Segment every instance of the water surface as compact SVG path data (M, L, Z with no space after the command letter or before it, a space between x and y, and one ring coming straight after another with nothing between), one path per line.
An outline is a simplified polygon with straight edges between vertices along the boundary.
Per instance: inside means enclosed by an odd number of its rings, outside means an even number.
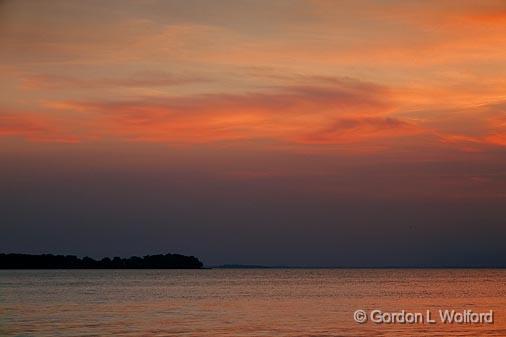
M236 336L497 336L506 336L506 270L407 270L279 269L233 270L214 269L210 270L46 270L0 271L0 336L66 336ZM396 312L401 310L420 311L446 309L482 311L494 310L494 324L377 324L370 322L359 324L354 321L353 312L358 309L369 311L375 309Z

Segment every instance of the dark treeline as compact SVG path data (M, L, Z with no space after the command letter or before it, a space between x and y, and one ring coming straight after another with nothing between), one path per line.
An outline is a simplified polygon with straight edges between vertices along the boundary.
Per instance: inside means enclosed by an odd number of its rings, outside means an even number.
M186 256L177 254L153 255L149 255L142 257L133 256L129 258L114 257L113 259L106 257L100 260L96 260L89 257L80 258L72 255L60 255L44 254L40 255L20 254L0 254L0 269L196 269L204 267L202 263L198 258L191 256Z

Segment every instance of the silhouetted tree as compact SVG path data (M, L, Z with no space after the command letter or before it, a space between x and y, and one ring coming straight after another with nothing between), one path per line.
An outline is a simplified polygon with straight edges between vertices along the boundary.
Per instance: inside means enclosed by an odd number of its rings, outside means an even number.
M139 257L133 256L127 259L115 257L111 260L108 256L97 261L89 257L85 257L81 259L73 255L59 255L45 254L41 255L19 254L0 254L0 269L196 269L204 267L202 263L198 258L191 256L186 256L178 254L152 255L147 255L143 257Z

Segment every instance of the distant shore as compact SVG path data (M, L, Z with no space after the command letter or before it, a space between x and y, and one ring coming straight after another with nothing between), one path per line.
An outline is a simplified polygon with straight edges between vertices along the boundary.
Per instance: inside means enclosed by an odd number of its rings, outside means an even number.
M380 266L307 266L277 265L273 266L261 265L224 264L224 265L209 266L210 269L506 269L506 265L470 265L466 266L462 265L436 265L432 266L428 265L414 266L409 265L407 266L392 266L388 265Z
M0 254L0 269L199 269L203 268L203 264L197 257L177 254L168 254L148 255L141 257L134 256L127 258L114 257L114 258L105 257L99 260L88 257L80 258L73 255L63 255L43 254L39 255L25 254Z

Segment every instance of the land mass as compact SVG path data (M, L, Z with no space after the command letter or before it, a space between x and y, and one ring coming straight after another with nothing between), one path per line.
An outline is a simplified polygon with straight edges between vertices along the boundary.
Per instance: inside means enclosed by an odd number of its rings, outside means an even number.
M170 254L148 255L141 257L134 256L127 258L114 257L114 258L105 257L99 260L88 257L80 258L73 255L62 255L44 254L40 255L22 254L0 254L0 269L199 269L203 267L203 263L197 257L177 254Z

